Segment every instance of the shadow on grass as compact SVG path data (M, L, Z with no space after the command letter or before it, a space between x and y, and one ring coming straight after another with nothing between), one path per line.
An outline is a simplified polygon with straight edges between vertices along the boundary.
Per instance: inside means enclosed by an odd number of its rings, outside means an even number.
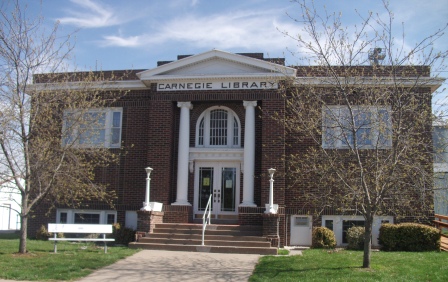
M10 240L19 239L19 231L2 231L4 230L0 231L0 239L3 240Z
M254 280L250 281L265 281L265 279L276 279L280 281L287 278L288 282L293 280L288 280L289 278L294 277L297 279L306 279L317 278L321 279L322 276L331 277L331 276L338 277L346 275L356 270L363 270L362 266L324 266L326 265L318 266L306 266L300 267L300 265L296 265L292 267L287 265L281 264L274 264L268 262L265 264L261 264L257 265L253 275ZM372 269L365 269L369 271Z
M328 270L329 271L338 271L346 269L348 270L353 269L363 269L362 267L348 266L346 267L317 267L313 268L295 269L291 269L293 268L287 269L277 269L276 272L279 273L293 273L291 272L300 273L318 271L320 272ZM268 270L262 271L264 270L259 270L255 272L258 273L272 273L272 270ZM369 270L371 269L367 269L365 270Z

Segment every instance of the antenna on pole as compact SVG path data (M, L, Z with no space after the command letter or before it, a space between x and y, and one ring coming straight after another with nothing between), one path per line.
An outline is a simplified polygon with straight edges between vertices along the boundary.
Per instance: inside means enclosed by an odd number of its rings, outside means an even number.
M368 53L368 57L371 65L378 65L380 60L382 60L381 61L385 59L386 55L385 51L381 48L375 47L376 48L372 48Z

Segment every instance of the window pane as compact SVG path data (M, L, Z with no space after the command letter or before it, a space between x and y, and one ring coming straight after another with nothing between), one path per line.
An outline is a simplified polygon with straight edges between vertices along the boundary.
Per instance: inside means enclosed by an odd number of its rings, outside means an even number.
M114 224L115 222L115 214L108 214L107 217L107 224Z
M79 126L81 131L79 144L87 144L95 145L104 144L105 138L105 134L106 114L103 112L90 112L84 114L82 124Z
M223 168L222 171L222 175L221 180L222 178L221 189L221 210L224 211L235 211L236 181L236 168Z
M227 111L223 110L214 110L210 112L210 145L213 146L223 146L227 145Z
M356 133L358 145L372 145L371 133L371 129L369 128L359 128Z
M113 116L112 127L116 128L117 127L121 127L121 112L113 112Z
M336 141L340 138L338 138L337 134L339 127L336 122L335 117L338 111L337 110L333 111L330 109L325 109L324 113L323 128L323 141L324 147L331 148L335 147L336 145Z
M67 213L65 212L61 212L60 214L60 218L59 223L67 223Z
M333 231L333 220L325 220L325 227Z
M198 139L198 145L204 145L204 118L202 118L202 119L199 126Z
M74 223L91 224L99 224L100 222L100 214L79 213L75 213L75 218Z
M207 205L209 198L213 191L213 168L211 168L203 167L199 168L199 189L198 210L200 211L204 211Z
M378 110L378 114L379 126L378 132L379 144L381 146L391 146L392 144L392 129L391 131L392 124L390 115L389 111L385 109L380 109L382 110Z
M381 147L390 147L392 143L392 126L390 118L390 114L386 107L381 107L357 106L353 111L353 119L351 118L349 110L347 107L336 106L323 110L323 122L322 143L324 148L346 148L354 145L355 139L359 148L369 149L378 144Z
M112 130L111 145L116 145L120 143L120 128L113 128Z
M237 120L234 116L233 135L233 145L239 145L238 140L239 142L239 129Z
M356 226L360 226L364 227L364 220L343 220L343 243L348 243L347 238L347 232L349 228Z
M65 113L64 116L64 121L63 144L71 144L75 139L75 131L76 129L74 127L75 121L75 117L73 113Z

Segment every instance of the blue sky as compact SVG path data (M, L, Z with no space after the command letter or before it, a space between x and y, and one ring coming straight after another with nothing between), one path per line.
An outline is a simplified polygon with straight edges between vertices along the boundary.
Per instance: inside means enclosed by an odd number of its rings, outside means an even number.
M286 57L288 64L297 64L297 60L287 50L298 51L294 41L284 36L279 30L297 34L301 32L300 23L293 21L287 14L299 19L300 11L298 4L288 0L143 0L43 0L41 12L48 25L60 20L60 35L77 30L76 34L73 65L79 70L146 69L155 67L158 60L175 60L178 54L197 54L214 48L230 52L262 52L267 57ZM406 44L413 45L430 32L442 27L448 20L448 0L393 0L390 5L395 14L397 24L405 22ZM360 17L355 13L355 9L364 16L369 11L384 13L380 0L347 0L333 1L315 0L316 6L321 8L324 4L329 12L342 12L344 24L353 25L360 22ZM28 0L30 7L28 13L39 11L39 0ZM448 35L436 44L445 49L448 45Z

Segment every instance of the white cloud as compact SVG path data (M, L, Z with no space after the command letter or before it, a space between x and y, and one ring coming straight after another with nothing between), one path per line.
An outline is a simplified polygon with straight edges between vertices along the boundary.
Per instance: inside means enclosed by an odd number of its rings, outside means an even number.
M79 27L88 28L94 28L110 26L117 25L124 21L120 21L111 8L105 5L101 5L91 0L69 0L80 7L83 11L75 11L71 10L69 11L70 17L65 17L57 19L63 24L67 24L74 25Z
M115 36L103 36L104 40L101 45L108 46L129 47L137 47L143 45L143 41L141 36L131 36L127 37Z
M277 30L277 26L282 30L289 30L291 33L297 26L277 21L272 16L280 13L277 11L269 10L261 12L259 11L244 11L222 14L214 14L205 16L191 15L175 18L168 22L163 22L154 27L151 34L144 34L137 36L124 36L118 35L108 36L104 36L102 44L106 46L120 46L133 47L146 46L150 44L161 46L163 44L169 42L180 42L202 48L217 48L221 49L242 48L260 50L268 49L271 51L282 49L291 43L290 39Z

